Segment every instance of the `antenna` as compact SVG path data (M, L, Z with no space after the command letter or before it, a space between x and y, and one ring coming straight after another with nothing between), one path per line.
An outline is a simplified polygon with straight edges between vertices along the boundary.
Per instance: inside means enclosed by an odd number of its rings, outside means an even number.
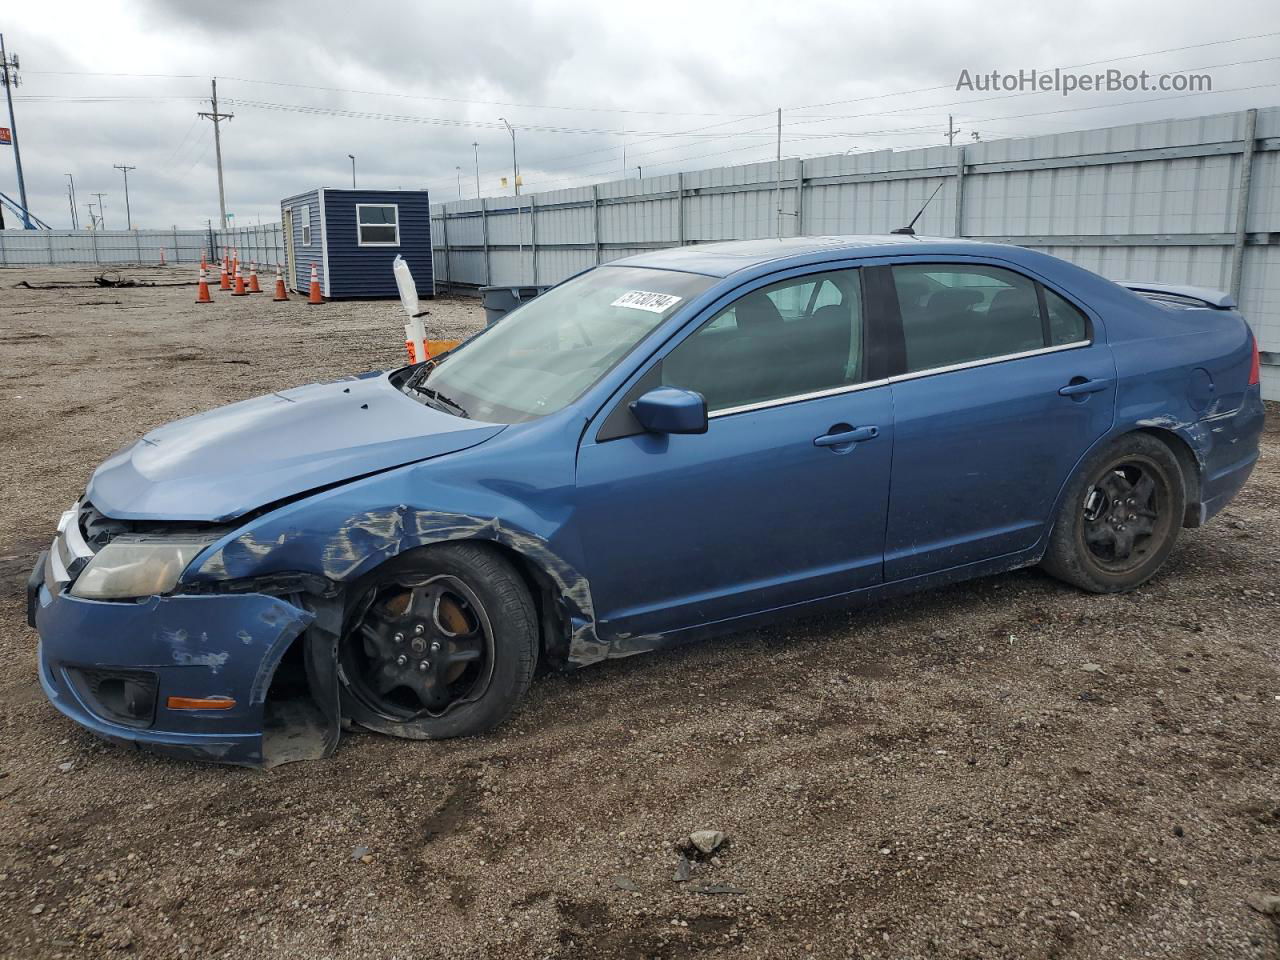
M940 180L937 186L931 195L925 202L907 226L890 231L892 235L902 235L915 236L914 226L929 204L941 189L945 181Z

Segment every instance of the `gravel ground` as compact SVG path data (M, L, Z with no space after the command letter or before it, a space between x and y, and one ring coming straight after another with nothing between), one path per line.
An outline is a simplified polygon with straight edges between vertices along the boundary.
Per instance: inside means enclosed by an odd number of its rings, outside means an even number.
M259 958L680 957L1280 957L1280 921L1248 906L1251 894L1280 894L1280 601L1280 420L1273 409L1262 463L1243 495L1208 529L1185 531L1164 574L1126 597L1087 597L1032 570L537 681L517 717L489 735L459 742L413 743L349 734L333 759L260 772L158 759L100 744L46 704L35 678L35 636L24 624L22 585L35 557L99 460L151 427L205 408L313 379L396 364L403 355L398 304L276 305L266 296L193 305L193 287L15 289L15 283L90 282L87 269L0 269L0 389L5 408L0 480L0 956L25 958L110 956ZM677 883L677 840L702 827L725 831L726 843ZM428 321L433 333L458 335L482 322L474 300L435 300ZM173 268L125 274L169 284L191 279Z

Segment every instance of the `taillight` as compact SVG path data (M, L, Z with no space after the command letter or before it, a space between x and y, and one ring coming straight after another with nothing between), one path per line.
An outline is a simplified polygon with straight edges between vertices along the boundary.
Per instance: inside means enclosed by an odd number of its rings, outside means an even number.
M1253 352L1248 381L1248 386L1256 386L1260 384L1260 354L1256 335L1251 335Z

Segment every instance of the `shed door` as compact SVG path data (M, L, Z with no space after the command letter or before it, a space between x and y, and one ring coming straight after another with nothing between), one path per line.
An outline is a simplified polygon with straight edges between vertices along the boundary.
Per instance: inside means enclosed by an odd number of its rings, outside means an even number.
M283 229L286 263L286 273L294 290L300 292L297 282L297 268L295 254L293 224L293 208L286 208L284 214Z

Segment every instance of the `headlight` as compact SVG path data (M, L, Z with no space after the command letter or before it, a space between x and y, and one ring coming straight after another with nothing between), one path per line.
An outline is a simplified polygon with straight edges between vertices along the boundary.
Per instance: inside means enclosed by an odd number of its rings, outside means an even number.
M88 599L117 599L141 597L167 593L175 587L181 574L190 563L215 538L203 537L174 537L154 538L132 537L126 535L117 537L95 554L70 589L71 596Z

